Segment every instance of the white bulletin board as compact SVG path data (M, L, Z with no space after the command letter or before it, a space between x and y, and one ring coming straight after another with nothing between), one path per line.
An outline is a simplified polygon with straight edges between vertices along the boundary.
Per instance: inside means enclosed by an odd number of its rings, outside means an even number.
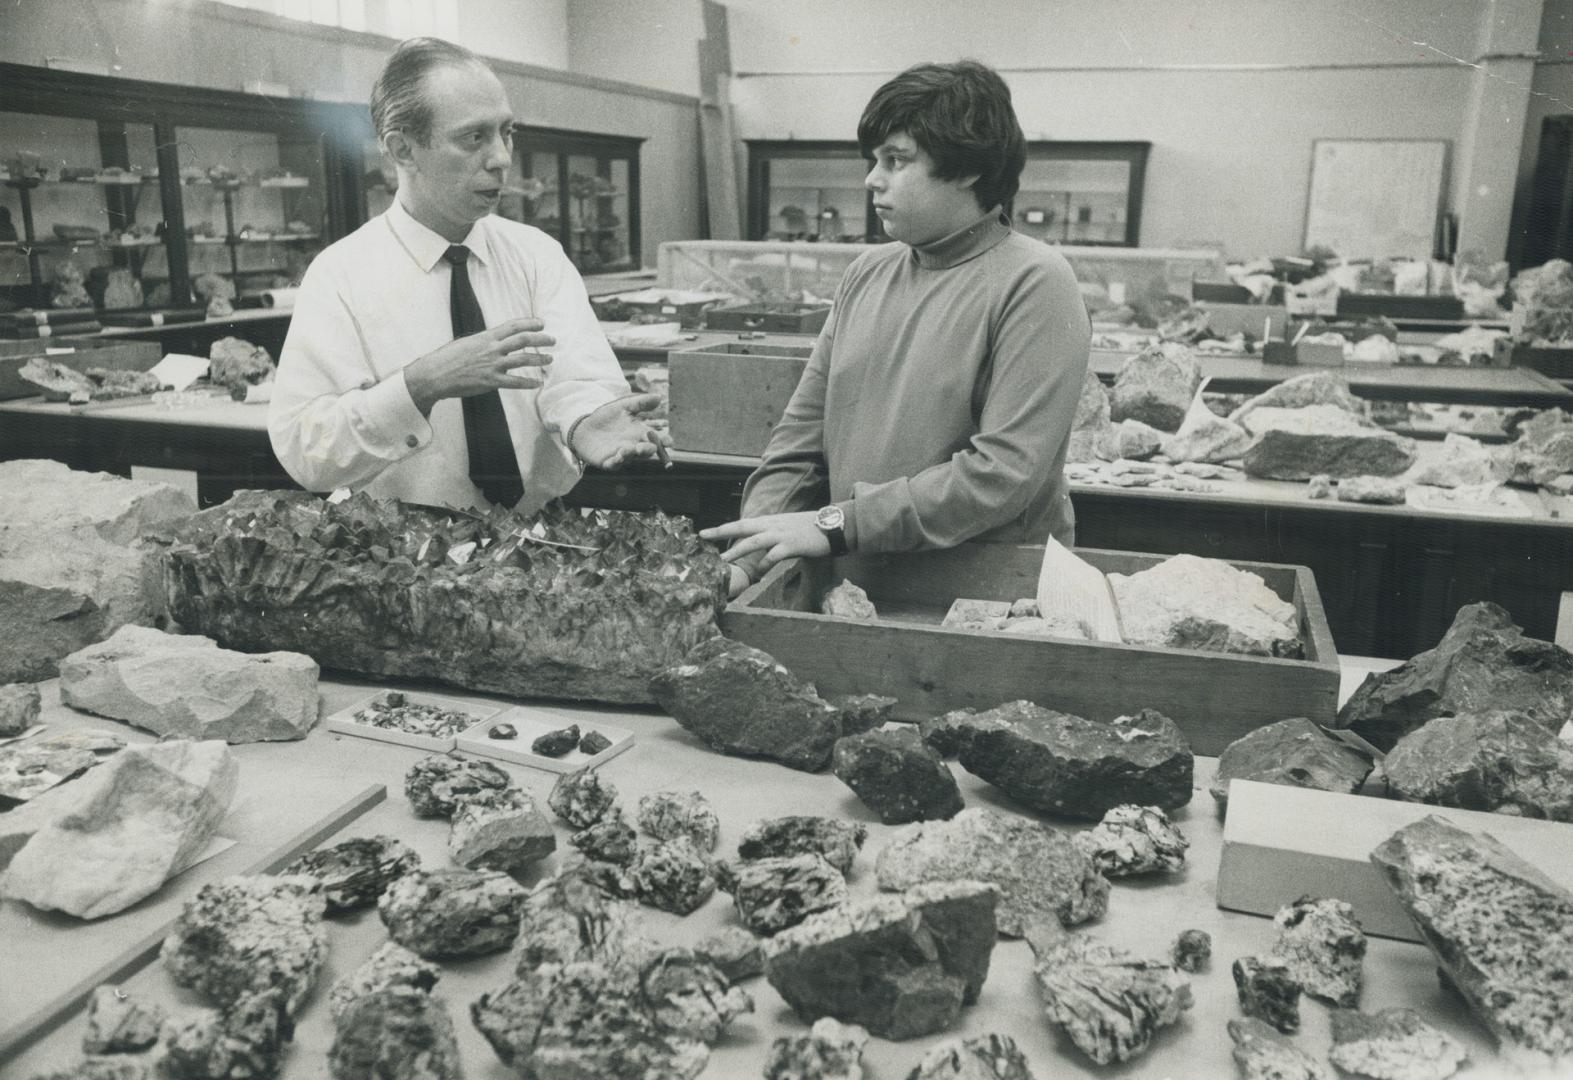
M1314 140L1305 231L1305 247L1326 246L1346 258L1380 258L1402 256L1424 259L1431 257L1443 194L1449 145L1447 140L1371 139L1320 139Z

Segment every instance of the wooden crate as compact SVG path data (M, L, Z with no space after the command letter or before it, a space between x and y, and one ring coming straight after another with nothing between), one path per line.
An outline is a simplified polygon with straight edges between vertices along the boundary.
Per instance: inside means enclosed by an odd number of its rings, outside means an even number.
M1377 293L1346 293L1339 294L1336 308L1338 316L1359 315L1379 315L1391 318L1457 320L1464 319L1463 301L1454 296L1434 295L1401 295Z
M668 354L670 431L676 450L747 456L762 454L799 381L813 346L731 342Z
M1166 648L1040 638L939 626L954 599L1012 600L1035 595L1042 550L1031 546L970 544L946 551L785 561L728 606L719 621L724 634L767 651L826 695L869 691L896 697L898 718L913 720L963 707L985 709L1019 698L1093 719L1108 720L1149 706L1167 715L1185 731L1196 754L1216 755L1233 740L1262 725L1298 715L1326 725L1334 720L1339 684L1338 660L1313 577L1304 567L1242 561L1231 564L1259 575L1273 591L1296 606L1307 659L1293 660ZM819 615L822 595L844 578L864 587L881 614L874 622ZM1162 562L1165 556L1084 549L1077 553L1104 572L1132 573Z
M817 333L825 326L830 310L830 305L788 302L774 303L749 302L711 308L705 314L706 325L713 330L761 331L771 333Z
M0 401L35 396L42 392L39 387L21 378L17 371L32 357L43 356L83 371L91 367L101 367L112 370L147 371L163 357L163 349L157 342L80 339L44 339L20 341L0 341ZM71 353L61 353L60 349L71 349Z

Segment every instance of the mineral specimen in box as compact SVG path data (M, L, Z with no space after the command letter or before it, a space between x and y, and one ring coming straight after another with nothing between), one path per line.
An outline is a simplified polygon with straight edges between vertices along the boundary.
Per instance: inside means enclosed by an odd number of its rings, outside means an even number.
M765 652L723 637L700 643L679 664L657 674L650 685L655 700L685 728L711 748L724 753L763 758L806 771L819 771L829 763L834 742L843 734L842 713Z
M702 853L685 839L639 845L628 871L637 898L642 902L658 909L680 915L687 915L703 905L713 895L716 886L710 870L710 865Z
M511 783L507 773L494 764L442 755L433 755L416 762L407 773L405 779L405 792L418 818L451 818L465 799L486 791L498 791L509 787Z
M1341 1071L1380 1080L1446 1080L1456 1072L1467 1056L1465 1049L1453 1038L1428 1023L1413 1009L1393 1008L1371 1015L1348 1009L1336 1009L1331 1014L1334 1045L1328 1056Z
M833 771L886 825L953 817L964 806L956 781L942 758L914 730L900 728L888 730L878 729L839 739L834 746Z
M511 723L496 723L487 728L486 734L489 739L500 740L511 740L517 738L517 728Z
M1187 804L1192 795L1193 756L1182 733L1172 721L1151 709L1104 724L1051 710L1020 700L957 722L965 732L960 751L961 765L1018 801L1037 810L1097 821L1114 806L1133 803L1171 810Z
M548 798L548 805L563 820L575 829L584 829L601 820L615 805L617 798L617 787L593 769L582 769L574 772L561 774L554 784Z
M304 874L322 881L327 914L332 915L345 913L374 905L390 882L420 866L420 856L401 842L389 836L380 835L372 837L356 837L300 857L281 871L284 875Z
M719 839L719 819L707 799L698 792L661 791L641 797L637 810L637 824L642 831L658 840L687 840L700 852L714 851Z
M138 1052L149 1049L159 1040L165 1014L156 1004L145 1003L114 986L102 985L95 989L90 1000L87 1017L87 1029L83 1037L82 1048L85 1054L121 1054Z
M1203 931L1195 929L1187 929L1180 933L1171 947L1170 955L1174 965L1182 970L1193 973L1199 972L1209 966L1212 946L1210 935Z
M336 1018L335 1035L327 1060L333 1080L461 1080L463 1075L453 1023L444 1002L438 996L403 985L368 993L352 1001Z
M1433 815L1400 830L1378 847L1370 856L1404 906L1448 981L1501 1044L1504 1054L1518 1062L1566 1066L1573 1055L1573 995L1568 992L1568 972L1573 970L1573 895L1487 834L1472 835Z
M1160 808L1131 805L1113 807L1095 828L1075 835L1074 844L1090 858L1098 871L1108 877L1173 872L1183 868L1189 842Z
M1394 477L1406 471L1416 460L1413 441L1388 432L1364 418L1331 405L1317 404L1291 409L1267 406L1255 409L1243 418L1243 426L1258 439L1244 455L1243 464L1248 475L1267 479L1306 480L1315 475L1327 475L1337 479L1359 476Z
M826 592L821 602L820 609L822 614L853 619L872 620L877 619L877 610L864 590L851 581L844 580Z
M307 653L327 667L370 674L435 679L457 686L506 694L632 703L650 702L650 678L716 632L714 618L725 596L725 566L684 519L616 511L547 507L532 523L498 510L485 517L376 501L363 492L335 505L301 492L242 492L226 503L197 515L176 530L167 552L170 611L183 626L241 650L287 649Z
M564 756L577 748L580 738L580 730L576 724L569 727L548 732L534 739L530 747L533 753L555 758Z
M800 922L809 915L844 903L848 895L844 877L819 854L801 854L717 864L713 873L720 888L731 895L740 920L753 932L770 935Z
M707 937L694 946L694 953L710 960L732 984L762 974L764 969L763 954L760 939L742 927L728 926Z
M966 809L949 821L914 824L898 829L876 859L876 873L880 888L893 891L906 890L924 882L967 881L987 882L998 890L996 921L1000 934L1020 938L1030 926L1050 917L1069 927L1102 917L1107 907L1110 886L1066 835L1041 822L984 809Z
M392 938L426 959L433 960L483 955L507 949L517 934L521 912L527 892L510 877L498 871L414 871L391 884L381 897L377 909Z
M819 854L844 875L848 874L867 836L867 827L860 823L847 822L836 818L809 816L788 816L755 822L745 832L738 848L739 858L752 859L807 853Z
M602 733L591 730L584 733L579 740L578 748L581 753L591 756L598 754L611 747L612 741Z
M228 1080L238 1077L270 1078L278 1073L285 1045L293 1037L293 1028L282 989L250 990L221 1011L203 1010L168 1025L163 1066L164 1080Z
M614 809L595 823L569 836L567 842L584 854L586 858L626 867L632 862L637 850L637 834L624 818L621 809Z
M1333 1005L1352 1007L1357 1004L1362 984L1363 961L1368 944L1350 904L1341 900L1304 897L1279 910L1274 921L1280 935L1270 954L1287 962L1291 976L1305 993Z
M1148 347L1124 363L1110 392L1110 418L1115 421L1130 419L1138 420L1164 432L1174 432L1179 428L1187 409L1200 388L1202 377L1192 350L1178 342L1163 342Z
M1229 780L1238 779L1350 794L1357 793L1374 767L1368 756L1329 735L1307 718L1292 718L1258 728L1229 744L1220 756L1217 771L1209 790L1218 803L1227 803Z
M159 890L168 879L193 863L215 834L235 795L239 767L225 743L174 740L127 748L77 782L71 808L40 827L12 857L0 887L0 895L82 918L98 918L118 912Z
M1338 713L1338 727L1348 727L1383 751L1392 749L1399 738L1437 717L1494 710L1512 710L1528 714L1556 734L1573 710L1573 654L1548 641L1526 637L1504 609L1488 601L1461 607L1440 644L1390 671L1368 675Z
M767 980L804 1022L828 1015L847 1023L858 1023L880 1038L902 1040L942 1031L955 1021L962 1006L976 1003L986 976L997 932L994 915L996 895L994 888L974 881L923 885L905 893L853 902L817 914L773 937L765 946Z
M828 702L842 714L842 730L844 735L855 735L881 726L891 719L897 699L889 696L876 694L838 695Z
M1336 489L1337 501L1381 505L1402 505L1406 502L1408 485L1403 479L1374 476L1350 476L1338 481Z
M464 800L453 816L448 842L449 853L456 863L468 869L486 869L518 873L556 850L556 837L551 822L526 792L516 787L476 794Z
M1239 569L1222 560L1178 554L1154 566L1129 575L1111 573L1106 577L1117 604L1125 642L1134 644L1292 658L1300 658L1305 650L1299 634L1299 617L1294 604L1279 597L1258 575Z
M1405 800L1470 810L1495 811L1518 816L1573 822L1573 745L1525 713L1506 709L1437 718L1398 740L1383 762L1383 774L1390 792Z
M847 1025L827 1016L815 1021L808 1032L778 1037L772 1045L764 1067L764 1080L863 1080L862 1055L869 1036L866 1030L855 1024Z
M41 710L41 698L37 684L17 683L0 686L0 738L7 738L22 734L36 724Z
M433 703L412 701L402 691L390 690L378 695L364 707L354 713L354 722L371 727L438 739L450 738L474 726L477 718L469 712L457 709L449 709Z
M1234 1044L1233 1055L1243 1080L1334 1080L1332 1072L1260 1019L1228 1020L1227 1029Z
M337 981L332 988L329 1001L331 1014L336 1018L355 1000L370 994L395 988L405 988L424 993L431 991L440 978L440 969L394 941L387 941L353 972Z
M630 962L650 950L634 930L635 916L633 906L621 900L608 898L581 865L564 869L533 889L521 909L520 928L509 960L520 975L548 963L563 964L591 960L613 965Z
M1246 1016L1262 1019L1281 1032L1290 1033L1299 1030L1299 1003L1302 989L1287 961L1280 957L1270 955L1265 957L1242 957L1233 962L1232 971L1241 1010Z

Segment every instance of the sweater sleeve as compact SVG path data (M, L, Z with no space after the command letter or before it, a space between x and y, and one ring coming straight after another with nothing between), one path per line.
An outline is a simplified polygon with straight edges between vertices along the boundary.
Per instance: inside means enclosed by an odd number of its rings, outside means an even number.
M1091 328L1073 273L1061 258L1033 263L1022 272L1003 303L992 334L989 381L975 436L948 460L913 475L875 484L855 483L850 508L856 526L857 548L871 552L951 547L1017 518L1059 465L1069 436L1089 358Z
M823 506L828 498L828 468L824 444L824 413L828 368L834 340L838 302L820 335L798 384L780 420L773 429L760 466L750 476L744 488L740 518L747 518L813 509Z

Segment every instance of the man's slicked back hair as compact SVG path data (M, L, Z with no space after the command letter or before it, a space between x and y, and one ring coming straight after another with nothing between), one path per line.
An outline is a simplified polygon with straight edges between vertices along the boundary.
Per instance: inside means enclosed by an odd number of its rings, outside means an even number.
M401 131L421 146L429 146L432 134L433 110L425 91L425 79L429 72L440 66L473 63L485 65L478 56L462 46L434 37L416 37L401 42L387 61L373 88L370 105L375 132L379 140L390 131Z
M973 175L979 176L973 190L982 210L1006 203L1015 196L1026 160L1025 139L1013 108L1009 88L995 71L976 61L965 60L949 64L919 64L904 71L877 90L863 112L858 128L859 147L866 157L893 134L905 132L935 161L933 175L946 180Z

